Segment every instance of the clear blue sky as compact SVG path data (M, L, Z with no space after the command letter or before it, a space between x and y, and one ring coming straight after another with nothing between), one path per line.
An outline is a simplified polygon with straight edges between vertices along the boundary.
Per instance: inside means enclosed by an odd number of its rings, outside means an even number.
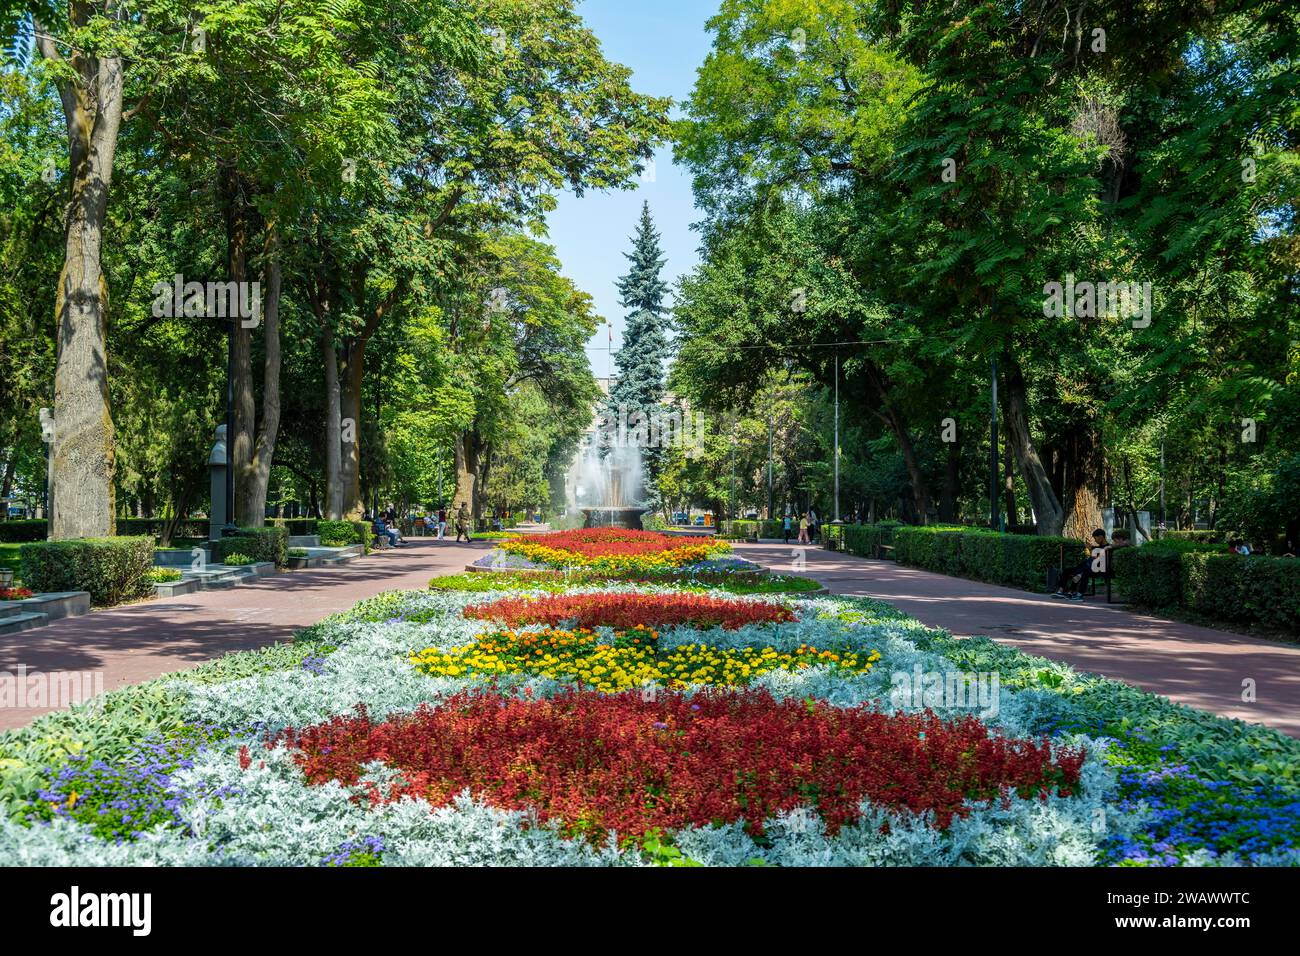
M664 147L656 156L653 181L640 181L636 189L609 193L587 192L581 200L569 194L560 197L559 206L548 219L550 242L555 246L566 276L594 297L598 314L614 323L614 348L619 348L623 317L614 283L628 268L623 253L629 250L642 202L649 201L667 259L664 278L671 284L695 265L697 236L689 227L699 218L694 207L689 174L673 165L671 147ZM624 0L583 0L577 8L601 42L607 58L631 68L633 88L642 93L672 97L677 104L683 103L694 85L695 74L710 49L710 39L703 26L716 10L717 0L659 0L635 3ZM595 375L606 375L608 331L602 330L592 341L589 353Z

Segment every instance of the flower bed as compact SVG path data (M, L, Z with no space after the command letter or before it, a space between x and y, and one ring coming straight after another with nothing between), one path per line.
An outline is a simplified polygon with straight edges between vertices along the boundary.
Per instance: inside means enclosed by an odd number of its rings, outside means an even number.
M33 593L30 589L23 587L0 587L0 601L14 601L27 599L33 597Z
M864 708L817 707L764 694L662 694L647 702L641 695L567 692L547 700L506 698L493 694L459 694L441 705L376 723L364 712L298 731L287 729L280 737L311 784L361 785L365 765L377 761L398 772L386 785L363 784L372 805L417 797L439 808L466 790L501 808L536 811L541 821L556 821L563 832L603 841L612 831L635 842L654 831L743 823L747 833L761 835L768 818L811 805L832 835L861 817L861 802L928 815L940 831L981 804L1070 794L1079 782L1083 754L993 735L974 718L948 724L932 715L889 716Z
M538 566L554 568L579 568L599 573L651 573L699 563L730 552L726 542L689 540L660 533L610 528L599 528L521 536L498 544L499 549L506 554L522 557Z
M711 865L1278 865L1300 863L1300 742L1265 728L1219 718L977 638L955 640L874 601L825 598L789 599L793 620L710 627L506 627L465 612L485 603L482 593L426 591L382 594L304 631L291 643L224 657L183 673L115 692L0 736L0 860L34 865L641 865L673 859ZM685 593L670 586L584 585L549 579L582 605L633 607L646 596L679 601ZM898 683L916 676L942 687L955 675L996 675L1000 682L978 700L898 694ZM545 591L522 579L503 599L545 598Z
M792 611L782 605L753 601L732 601L704 595L618 594L595 593L552 596L538 599L506 598L488 604L468 606L463 613L468 618L497 621L513 627L523 624L543 624L556 625L567 623L586 628L598 627L627 628L640 624L661 627L685 625L697 628L720 627L733 630L745 625L767 623L789 623L796 619Z
M466 646L445 650L429 648L410 656L413 664L429 676L493 678L501 674L520 674L575 681L580 686L611 693L639 686L662 685L679 688L694 685L735 687L745 685L774 670L792 671L819 665L851 673L866 674L879 658L879 653L801 646L789 652L747 646L731 648L699 643L664 649L659 643L660 633L645 625L603 636L587 629L493 632Z

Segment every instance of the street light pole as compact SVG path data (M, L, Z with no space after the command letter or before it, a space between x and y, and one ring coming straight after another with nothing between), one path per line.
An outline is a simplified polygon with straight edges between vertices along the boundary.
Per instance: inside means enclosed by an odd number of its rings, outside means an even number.
M997 357L995 352L990 359L991 369L990 392L990 433L991 437L989 498L990 504L990 530L1001 530L998 499L999 471L997 409ZM997 303L996 291L992 291L990 298L990 309L991 317L996 315ZM996 235L996 230L988 213L981 210L980 214Z
M730 517L732 521L736 520L735 497L735 445L736 415L733 409L732 418L730 440L730 480L729 505Z
M1165 475L1166 471L1165 448L1165 440L1162 436L1160 448L1160 530L1163 535L1166 529L1166 494Z
M991 381L990 394L991 398L990 417L991 448L990 455L990 526L992 530L1001 530L1000 523L998 492L998 475L999 471L997 407L998 403L997 386L997 357L992 357L991 362Z
M769 450L768 473L768 519L772 521L775 517L774 510L774 494L773 471L774 446L773 431L773 413L769 405Z
M834 520L837 524L840 520L840 443L839 420L840 411L839 400L839 360L837 354L835 358L834 426Z
M237 531L234 513L235 502L234 498L235 490L233 450L235 438L234 417L234 397L233 392L235 369L235 323L239 318L232 316L229 321L226 402L226 473L225 477L226 495L224 522L221 531L222 537L233 536Z

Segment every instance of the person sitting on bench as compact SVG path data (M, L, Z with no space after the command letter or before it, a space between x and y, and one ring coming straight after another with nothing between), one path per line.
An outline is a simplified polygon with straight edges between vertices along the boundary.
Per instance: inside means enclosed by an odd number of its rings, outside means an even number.
M396 528L387 525L382 517L376 517L373 523L372 528L376 536L382 536L388 539L390 546L397 547L400 540L400 535Z
M1079 601L1083 601L1083 591L1086 587L1091 576L1103 572L1093 570L1096 557L1091 556L1084 560L1074 569L1063 576L1060 586L1052 597ZM1105 531L1097 528L1093 533L1094 549L1105 549L1109 547Z

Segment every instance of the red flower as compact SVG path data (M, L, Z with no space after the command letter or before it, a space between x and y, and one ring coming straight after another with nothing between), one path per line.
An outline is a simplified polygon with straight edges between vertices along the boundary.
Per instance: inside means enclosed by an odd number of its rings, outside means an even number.
M569 833L602 840L609 831L636 838L652 830L741 821L755 834L771 815L803 805L814 806L832 833L857 818L864 797L881 806L931 813L940 830L970 811L966 803L1074 793L1084 752L1052 749L1049 743L990 736L987 727L973 717L947 724L932 714L886 715L864 708L809 707L804 701L777 701L765 692L683 694L663 691L647 702L637 691L610 696L578 691L547 699L506 698L492 693L462 693L438 706L373 724L364 711L281 737L312 785L338 780L355 786L369 760L382 760L402 774L386 794L369 793L371 803L416 796L442 807L467 788L484 802L508 809L534 808L542 819L560 820Z
M511 627L527 624L557 625L571 621L575 626L590 628L604 626L619 629L628 629L640 624L656 627L689 626L701 628L718 627L734 630L748 624L793 622L796 618L794 613L782 605L765 602L744 602L691 594L590 593L548 596L539 599L509 598L466 608L463 613L466 618L499 621Z

